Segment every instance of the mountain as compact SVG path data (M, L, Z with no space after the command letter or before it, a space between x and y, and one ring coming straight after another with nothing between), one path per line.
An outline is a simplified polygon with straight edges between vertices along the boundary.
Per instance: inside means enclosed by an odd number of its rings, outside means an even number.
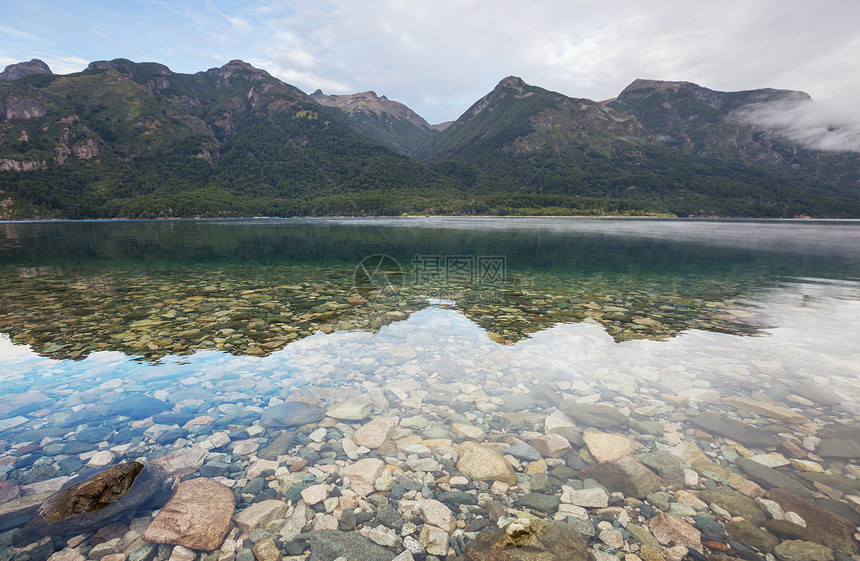
M309 95L238 59L196 74L174 73L165 65L117 60L92 62L84 72L57 76L38 60L8 66L0 83L0 218L107 218L111 217L353 215L417 213L504 214L652 214L788 217L797 216L860 217L860 154L813 149L760 116L811 103L803 92L765 89L745 92L718 92L687 82L637 80L611 100L600 102L566 96L508 76L450 125L430 125L406 106L370 92L343 96Z
M811 97L805 92L769 89L734 92L719 92L688 82L675 82L648 80L635 80L608 106L636 117L651 134L663 144L695 157L738 163L757 168L768 174L792 171L813 189L818 187L832 190L837 194L852 197L860 196L860 156L855 152L839 152L809 149L787 138L779 129L760 126L752 116L764 108L774 108L779 111L812 103Z
M446 123L431 125L423 118L401 103L389 99L384 95L380 97L372 91L346 95L327 95L318 89L310 97L319 104L340 109L347 114L357 131L366 135L403 154L409 154L430 137L447 127Z
M35 74L52 74L49 66L39 59L33 59L28 62L24 62L13 64L6 66L3 72L0 72L0 81L9 80L16 80L25 76Z
M654 204L678 215L786 216L805 215L856 216L860 208L860 161L857 154L815 152L791 142L774 130L765 130L744 121L738 112L743 108L778 101L796 101L808 98L804 93L773 90L725 93L712 91L686 82L635 81L614 100L602 103L570 97L527 84L517 77L507 77L444 131L428 140L414 153L438 171L452 177L474 194L503 193L516 196L510 202L530 208L566 204L566 197L610 198Z
M318 105L305 93L244 62L234 60L221 67L191 75L175 73L163 65L120 60L93 62L85 71L69 75L35 74L0 83L0 206L5 216L113 217L326 214L419 211L432 211L434 203L456 198L455 183L429 170L424 164L395 153L354 132L343 112Z

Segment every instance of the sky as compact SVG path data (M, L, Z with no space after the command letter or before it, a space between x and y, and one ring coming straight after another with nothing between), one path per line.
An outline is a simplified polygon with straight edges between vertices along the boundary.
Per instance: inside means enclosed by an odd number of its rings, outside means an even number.
M47 0L0 0L0 66L33 58L43 59L56 74L80 71L91 61L117 58L164 63L175 72L194 73L240 58L309 93L319 88L330 95L372 90L409 106L432 123L455 119L507 75L520 76L527 82L571 96L601 100L614 97L636 78L692 81L706 87L726 91L767 87L804 90L824 106L807 118L817 126L836 115L852 118L860 130L855 92L860 92L860 3L856 0L542 0L375 0L175 0L77 1ZM790 126L798 117L765 116Z

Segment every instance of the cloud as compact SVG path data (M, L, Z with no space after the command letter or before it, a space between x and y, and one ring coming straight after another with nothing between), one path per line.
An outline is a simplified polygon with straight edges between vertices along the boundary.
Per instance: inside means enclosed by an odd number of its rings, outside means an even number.
M812 150L850 152L860 153L860 116L856 101L845 96L833 98L820 102L811 100L781 101L749 105L736 111L735 117L758 126L776 130L781 135Z
M518 75L530 83L576 97L603 99L613 97L636 78L688 80L720 91L766 87L803 90L820 99L840 90L860 91L860 2L844 0L724 0L720 3L685 0L449 0L422 2L402 0L205 0L150 0L117 5L108 10L96 0L80 0L72 11L48 0L31 0L5 5L3 26L33 37L27 41L0 31L0 51L4 56L27 61L39 52L90 60L120 57L161 62L179 72L196 72L235 58L266 62L264 69L306 91L322 88L329 94L371 90L407 104L431 122L454 119L507 75Z

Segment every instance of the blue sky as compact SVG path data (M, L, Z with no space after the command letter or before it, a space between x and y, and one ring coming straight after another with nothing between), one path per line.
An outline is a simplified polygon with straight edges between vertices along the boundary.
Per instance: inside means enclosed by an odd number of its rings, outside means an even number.
M361 0L133 1L124 2L23 0L0 0L0 66L35 57L46 61L57 74L79 71L90 61L117 58L161 62L178 72L197 72L241 58L308 92L344 93L371 90L407 104L432 122L454 119L506 75L518 75L530 83L577 97L604 99L614 96L635 78L689 80L714 89L729 90L771 87L803 90L848 112L860 86L860 6L856 0L723 0L607 0L586 2L575 0L465 0L453 1Z

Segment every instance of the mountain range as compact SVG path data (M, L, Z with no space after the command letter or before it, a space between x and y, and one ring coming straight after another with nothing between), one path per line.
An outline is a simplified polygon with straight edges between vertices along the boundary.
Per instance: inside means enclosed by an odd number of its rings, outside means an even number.
M69 218L421 214L672 214L681 216L860 217L860 153L817 150L793 139L778 127L761 124L756 112L812 103L803 92L768 89L722 93L687 82L635 80L615 98L600 102L563 95L508 76L453 122L432 125L405 105L371 92L344 95L308 94L240 60L196 74L175 73L162 64L118 60L93 62L82 72L57 76L39 59L9 66L0 75L0 218Z

